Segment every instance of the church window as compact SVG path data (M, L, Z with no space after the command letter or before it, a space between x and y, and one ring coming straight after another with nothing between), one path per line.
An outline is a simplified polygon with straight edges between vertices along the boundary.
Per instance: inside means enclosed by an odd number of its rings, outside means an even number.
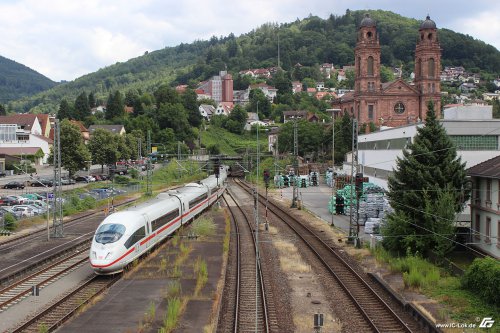
M404 113L405 109L405 107L403 103L401 102L397 102L399 103L396 103L394 107L394 111L396 114L400 114Z
M368 91L374 91L374 82L368 82Z
M428 35L428 39L431 40L432 40L433 35L431 34L433 33L429 33Z
M361 69L360 71L361 63L361 59L362 58L358 57L357 66L357 75L360 76L361 74Z
M370 32L367 32L367 38L370 39L371 39L372 35L372 32L368 31Z
M428 62L428 76L432 78L436 77L435 76L435 63L433 58L430 58Z
M373 114L374 112L374 105L368 105L368 119L373 120L374 116Z
M420 58L417 60L417 64L416 75L419 77L423 76L422 75L422 62Z
M372 76L373 76L374 68L374 61L372 56L369 56L367 60L367 75Z

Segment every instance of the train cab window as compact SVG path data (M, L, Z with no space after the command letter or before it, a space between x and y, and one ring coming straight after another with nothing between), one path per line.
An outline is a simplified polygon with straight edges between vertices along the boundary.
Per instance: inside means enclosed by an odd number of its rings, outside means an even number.
M113 243L119 240L124 234L126 229L124 225L120 224L105 224L100 226L96 233L95 237L95 241L102 244Z
M133 233L125 243L124 246L128 249L143 238L145 237L145 227L143 226L141 227Z

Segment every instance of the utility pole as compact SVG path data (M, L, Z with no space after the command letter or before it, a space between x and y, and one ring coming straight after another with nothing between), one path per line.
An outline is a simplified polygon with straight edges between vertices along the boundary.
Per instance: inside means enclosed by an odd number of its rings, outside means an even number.
M53 195L54 202L53 219L53 238L60 238L64 237L63 222L63 215L61 191L61 171L60 128L60 123L57 118L55 122L54 141L53 145L54 157L54 172Z
M298 168L298 140L297 117L296 115L294 122L293 132L294 136L294 143L293 141L294 147L294 153L293 151L294 157L294 173L293 190L292 203L291 208L297 208L297 204L298 190L297 186Z
M358 160L358 147L357 140L358 142L357 119L353 117L352 122L352 139L351 162L351 173L350 186L351 190L350 197L350 214L349 235L349 239L352 241L358 242L358 228L359 230L358 212L356 212L356 230L354 227L354 223L353 219L354 209L353 201L355 196L353 192L354 186L355 173L357 168Z
M152 195L152 173L151 154L151 132L152 131L148 130L147 135L147 150L148 154L147 161L147 174L146 191L146 195Z

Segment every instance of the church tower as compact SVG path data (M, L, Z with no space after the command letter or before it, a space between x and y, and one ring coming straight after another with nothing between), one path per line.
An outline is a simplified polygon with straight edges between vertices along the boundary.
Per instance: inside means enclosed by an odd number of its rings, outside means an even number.
M430 100L434 101L434 109L439 119L441 104L440 88L441 56L441 51L435 22L427 16L425 21L420 25L419 32L419 36L415 52L415 77L414 82L416 87L420 93L419 110L419 118L424 120L427 110L427 105Z
M380 55L381 51L376 26L376 22L367 13L361 22L358 30L357 41L355 49L355 96L377 93L380 92Z

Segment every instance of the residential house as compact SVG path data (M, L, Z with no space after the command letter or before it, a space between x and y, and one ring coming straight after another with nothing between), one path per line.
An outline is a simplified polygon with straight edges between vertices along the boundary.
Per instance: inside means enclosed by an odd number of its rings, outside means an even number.
M28 155L33 155L35 164L40 165L47 162L47 161L53 141L49 139L51 128L50 120L48 114L16 114L8 116L0 116L0 154L10 155L16 157L22 157Z
M485 101L491 101L495 99L500 99L500 94L496 93L483 93L483 95L482 96Z
M234 107L234 104L231 102L222 102L218 104L216 109L215 114L229 116L229 115Z
M88 129L84 126L83 122L75 120L70 120L70 123L78 128L80 131L85 144L87 144L90 139L90 134ZM54 139L53 134L53 130L51 133L51 139Z
M463 93L468 93L477 89L477 87L474 83L464 82L459 86L460 91Z
M212 116L212 115L216 114L216 110L214 106L209 104L202 104L199 106L199 110L202 117L208 121L209 121Z
M323 91L325 87L324 84L324 82L316 82L316 90L319 91Z
M472 219L471 232L471 245L481 251L497 259L500 259L500 194L500 155L473 166L467 169L467 175L471 177L472 187L472 194L470 207L470 211Z
M298 110L294 111L284 111L283 114L284 118L283 122L286 123L290 121L299 120L305 120L309 122L319 122L319 117L314 113L302 110Z
M122 125L91 125L88 129L90 136L94 133L96 129L103 129L108 131L114 134L124 135L126 132L125 127Z
M331 74L333 73L335 69L333 64L327 63L322 63L324 64L320 65L320 71L322 74L326 79L330 79L331 78Z
M249 94L251 90L256 89L260 89L268 99L268 100L272 102L274 98L275 98L277 93L277 89L264 83L260 83L258 84L254 84L249 86L247 90L248 94Z
M247 131L250 131L252 126L254 125L267 126L266 122L260 121L258 114L254 112L248 112L248 114L246 122L244 129Z
M301 92L303 90L303 86L301 82L299 81L293 81L292 84L292 92L295 93Z

